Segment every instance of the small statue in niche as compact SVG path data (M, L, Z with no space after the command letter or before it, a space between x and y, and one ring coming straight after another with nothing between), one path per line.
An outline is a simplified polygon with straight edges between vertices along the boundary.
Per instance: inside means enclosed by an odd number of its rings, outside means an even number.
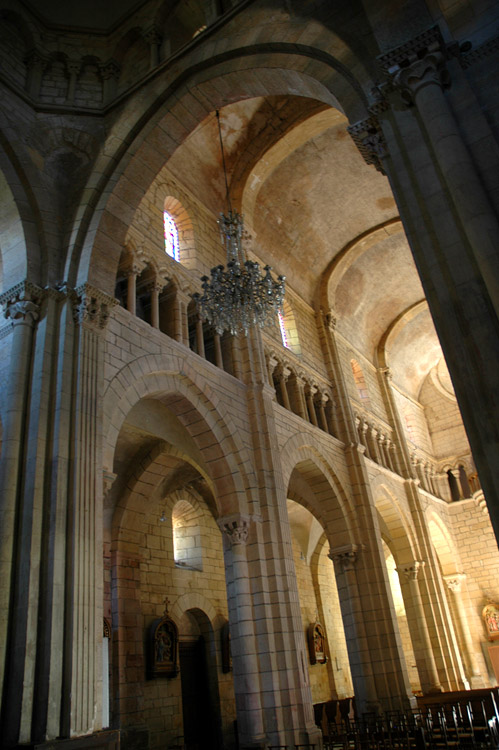
M318 621L309 625L308 632L308 640L310 663L313 664L320 663L324 664L327 662L327 658L325 644L326 638L324 628Z
M168 608L169 600L165 598L165 608L163 617L156 620L150 625L148 640L149 662L148 674L149 678L162 677L173 677L177 675L179 671L179 667L177 662L178 648L178 630L175 623L168 614Z

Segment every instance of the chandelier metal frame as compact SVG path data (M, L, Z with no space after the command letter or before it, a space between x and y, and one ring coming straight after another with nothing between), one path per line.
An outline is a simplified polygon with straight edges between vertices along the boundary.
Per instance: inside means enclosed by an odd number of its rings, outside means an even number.
M201 279L203 293L193 295L200 316L210 324L219 335L228 330L232 335L246 335L253 326L262 327L275 324L278 312L282 313L285 290L285 276L278 276L276 281L271 274L272 267L266 264L263 275L259 263L247 259L242 243L244 227L243 217L232 209L229 190L219 114L218 109L216 112L226 190L227 214L221 213L218 222L222 244L226 251L227 264L215 266L211 270L211 278L205 275Z

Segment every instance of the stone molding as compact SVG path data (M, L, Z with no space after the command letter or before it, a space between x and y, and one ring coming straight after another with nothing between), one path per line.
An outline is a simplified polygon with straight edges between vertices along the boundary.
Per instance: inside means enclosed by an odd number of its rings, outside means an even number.
M499 53L499 36L495 36L482 44L475 49L466 53L461 56L461 64L464 69L470 68L473 65L480 62L490 56Z

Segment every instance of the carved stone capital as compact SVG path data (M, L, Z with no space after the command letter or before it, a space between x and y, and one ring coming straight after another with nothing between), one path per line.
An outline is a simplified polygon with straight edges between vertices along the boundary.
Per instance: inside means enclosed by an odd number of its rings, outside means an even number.
M378 57L379 62L387 79L395 89L399 91L403 101L407 104L412 104L416 95L420 89L428 85L436 85L447 88L450 84L450 77L446 65L449 54L438 26L434 26L393 50Z
M46 66L47 59L40 51L33 47L26 55L24 59L25 64L28 70L38 69L41 70Z
M244 545L247 543L250 523L250 518L241 514L237 514L229 517L218 519L218 524L221 530L226 536L232 546L237 545Z
M376 115L371 116L348 127L347 129L364 159L368 165L372 165L384 175L385 172L382 161L388 154L386 142Z
M119 64L113 59L111 59L99 65L100 74L103 80L118 79L120 74L121 68Z
M4 314L6 318L11 320L14 325L19 324L23 324L33 326L39 317L40 309L40 302L43 295L43 290L39 287L27 281L23 281L0 296L0 302L4 307Z
M82 324L100 329L104 328L108 320L111 308L119 302L115 299L110 297L101 291L87 284L84 284L68 293L73 303L73 319L78 326Z
M336 330L338 319L335 311L331 309L324 314L324 319L327 327L332 333Z
M456 574L447 575L443 576L443 579L450 590L454 593L460 593L462 586L463 581L466 579L466 574L462 573L454 573Z
M67 70L70 75L75 75L75 76L79 75L82 66L81 61L69 60L67 62Z
M157 45L161 44L162 40L162 35L159 29L155 26L151 26L143 31L143 37L145 41L149 44L153 45Z
M108 495L118 475L114 473L105 469L103 471L103 493L104 499Z
M400 568L396 568L399 577L404 577L407 582L416 581L418 577L420 571L425 565L424 561L414 561L413 564Z
M353 544L351 545L347 545L333 549L331 549L328 556L333 562L336 568L339 568L340 572L343 573L354 569L357 562L360 549L358 545Z

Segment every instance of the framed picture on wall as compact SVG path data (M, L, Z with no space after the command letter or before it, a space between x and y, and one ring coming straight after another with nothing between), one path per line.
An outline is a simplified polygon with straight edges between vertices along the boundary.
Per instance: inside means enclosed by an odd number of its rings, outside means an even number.
M178 658L178 629L175 623L167 613L167 607L163 616L150 624L148 635L148 650L149 654L148 663L148 678L165 677L174 677L179 673Z
M484 608L482 612L482 616L489 640L499 640L499 606L495 603L488 603Z

